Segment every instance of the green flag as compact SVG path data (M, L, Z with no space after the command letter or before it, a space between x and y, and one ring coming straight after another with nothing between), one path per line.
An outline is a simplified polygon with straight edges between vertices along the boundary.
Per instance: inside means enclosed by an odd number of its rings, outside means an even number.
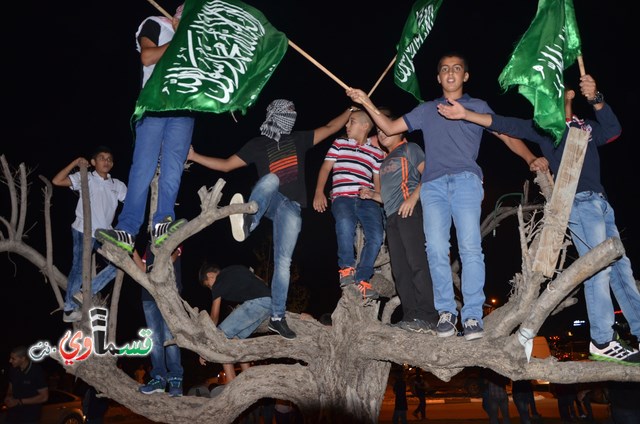
M534 121L539 127L552 134L557 146L565 130L564 89L563 71L572 65L581 52L581 43L572 0L540 0L536 15L530 26L517 45L508 63L499 77L499 83L504 90L513 85L518 85L518 91L534 105Z
M413 59L431 30L438 10L443 0L417 0L412 7L411 12L405 24L397 50L396 60L394 68L394 81L397 86L413 95L418 101L422 102L419 85L416 77Z
M152 74L139 95L131 122L139 120L145 112L170 111L184 110L220 113L239 110L244 114L247 108L255 103L260 92L277 67L287 50L288 41L285 35L274 28L258 10L238 0L187 0L177 31L164 54L155 67Z

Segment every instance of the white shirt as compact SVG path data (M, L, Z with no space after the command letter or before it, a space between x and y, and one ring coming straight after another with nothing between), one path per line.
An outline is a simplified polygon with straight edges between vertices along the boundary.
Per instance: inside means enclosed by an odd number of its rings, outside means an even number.
M125 184L117 179L113 179L109 174L105 180L94 171L87 174L90 197L92 230L91 231L92 237L97 228L112 228L112 224L118 204L118 201L123 202L126 195L127 189ZM69 175L72 190L77 191L80 195L76 209L76 218L71 227L82 233L84 232L82 195L81 191L80 172L76 172Z

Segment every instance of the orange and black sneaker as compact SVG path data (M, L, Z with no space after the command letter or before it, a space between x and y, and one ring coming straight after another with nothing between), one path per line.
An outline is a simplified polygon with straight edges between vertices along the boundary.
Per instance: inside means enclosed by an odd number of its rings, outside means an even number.
M351 284L355 283L355 269L352 267L344 267L346 268L341 268L339 271L339 275L340 287L342 288Z
M377 299L381 296L380 295L377 291L373 289L372 285L369 282L365 281L359 281L356 285L356 286L361 293L364 299Z

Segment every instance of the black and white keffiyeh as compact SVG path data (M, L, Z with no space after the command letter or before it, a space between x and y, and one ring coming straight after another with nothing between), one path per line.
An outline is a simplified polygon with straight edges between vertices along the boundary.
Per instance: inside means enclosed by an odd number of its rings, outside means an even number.
M266 118L260 128L261 134L271 138L279 142L282 134L290 134L295 123L297 115L294 103L288 100L282 99L273 100L267 108Z

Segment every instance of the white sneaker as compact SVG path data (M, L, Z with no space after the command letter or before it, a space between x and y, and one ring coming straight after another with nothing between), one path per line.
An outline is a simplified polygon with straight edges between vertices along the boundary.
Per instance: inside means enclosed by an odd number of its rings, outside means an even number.
M82 313L81 310L75 310L71 311L64 311L63 314L63 321L66 322L70 323L80 321L82 317Z
M600 361L614 362L625 365L640 366L640 352L617 339L610 341L607 345L602 348L596 346L592 340L590 343L589 350L590 354L589 359Z
M232 234L235 240L241 242L247 238L249 234L249 229L245 218L246 214L233 214L229 216L231 224ZM236 193L232 198L229 205L236 204L241 204L245 203L242 193Z

